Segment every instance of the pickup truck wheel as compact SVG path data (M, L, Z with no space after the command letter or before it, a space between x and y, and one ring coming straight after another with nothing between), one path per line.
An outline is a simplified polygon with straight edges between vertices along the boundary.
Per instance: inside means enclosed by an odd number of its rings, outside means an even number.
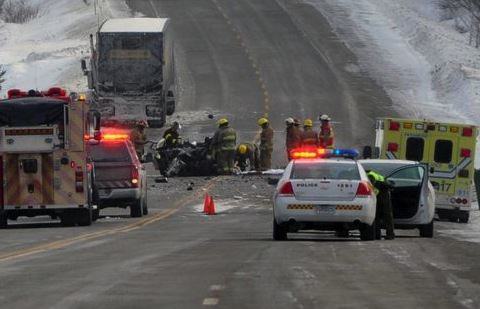
M287 240L287 231L286 227L278 224L277 223L275 219L273 221L273 239L277 241Z
M434 234L434 222L433 220L428 224L427 224L419 226L420 237L428 238L432 238Z
M142 217L142 199L140 198L131 205L130 206L130 213L131 217L135 218L138 217Z
M89 207L88 209L83 209L78 213L77 224L80 226L89 226L91 225L93 220L92 215L92 211Z
M0 212L0 228L3 229L8 227L8 218L6 212L2 212L1 214Z
M375 240L377 232L376 233L375 222L373 222L372 225L364 224L366 223L361 223L360 228L360 239L364 241L370 241Z

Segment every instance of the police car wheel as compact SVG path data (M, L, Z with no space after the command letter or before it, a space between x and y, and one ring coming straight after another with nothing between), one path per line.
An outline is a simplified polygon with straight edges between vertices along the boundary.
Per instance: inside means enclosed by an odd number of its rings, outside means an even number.
M149 211L148 213L147 197L147 193L145 191L145 195L143 199L141 200L143 201L142 204L142 211L143 215L148 215Z
M462 223L468 223L469 221L469 211L461 211L459 215L459 222Z
M133 218L142 217L142 199L139 199L136 201L131 205L130 206L130 216Z
M277 224L275 218L273 221L273 239L277 241L286 240L287 240L287 231L286 227L281 225Z
M370 241L375 240L376 236L376 233L375 222L373 222L372 225L364 224L366 223L361 223L360 228L360 239L364 241Z
M428 224L422 225L419 227L420 237L428 238L432 238L434 234L434 222L433 220Z
M0 213L0 228L6 228L8 225L8 218L6 213Z

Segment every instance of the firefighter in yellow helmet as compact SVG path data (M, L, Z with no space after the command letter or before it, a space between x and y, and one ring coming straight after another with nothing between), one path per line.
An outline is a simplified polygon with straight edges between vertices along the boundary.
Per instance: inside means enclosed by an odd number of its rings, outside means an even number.
M258 120L258 124L262 129L260 136L260 146L259 144L260 152L259 169L263 171L271 169L271 165L273 148L273 144L274 132L270 125L268 118L261 118Z
M237 146L235 160L237 165L241 171L246 171L249 164L250 170L256 170L259 168L258 163L259 163L258 156L259 156L258 152L258 148L255 144L249 143L243 143Z
M130 139L134 146L137 154L138 158L141 159L144 153L144 146L147 142L147 138L145 130L146 127L148 127L148 123L144 120L143 120L136 122L135 125L130 134Z
M212 150L217 164L218 174L229 174L233 173L234 169L235 156L237 135L235 130L229 126L229 122L227 118L223 118L218 121L218 128L213 137L212 142Z
M319 143L318 137L318 133L314 130L313 129L313 121L310 119L305 119L304 124L304 129L302 133L302 146L309 146L316 147Z

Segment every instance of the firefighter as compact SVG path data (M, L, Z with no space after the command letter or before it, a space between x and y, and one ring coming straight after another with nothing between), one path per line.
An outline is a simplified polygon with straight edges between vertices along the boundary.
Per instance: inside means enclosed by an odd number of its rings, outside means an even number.
M319 141L318 140L318 134L317 132L313 130L313 121L310 119L306 119L304 122L304 129L302 135L302 146L311 146L315 147L318 146Z
M135 125L134 129L131 131L131 135L130 138L132 142L134 145L138 158L141 159L144 153L144 146L147 142L147 138L146 134L145 129L148 125L146 121L142 120L143 121L138 121Z
M241 171L245 171L247 167L247 159L250 165L250 170L259 170L259 157L258 148L255 144L249 143L242 143L237 147L236 152L235 160L237 165Z
M385 239L389 240L393 240L395 237L394 231L393 212L391 201L391 186L387 183L382 175L374 171L368 171L367 174L370 180L374 186L374 190L377 196L377 202L375 224L377 232L376 233L376 238L379 239L381 238L381 232L382 222L385 227L386 231L386 235Z
M330 123L331 119L328 115L324 114L319 117L320 122L321 120L321 125L319 135L319 146L323 148L332 149L334 148L334 134L333 129Z
M260 159L259 166L260 170L265 171L271 169L271 165L273 148L273 142L274 132L270 125L268 118L261 118L258 120L258 124L262 129L260 136L260 146L259 144L260 152Z
M218 172L220 174L229 174L233 173L234 169L235 154L236 146L236 141L237 135L235 130L229 126L229 121L225 118L223 118L218 121L218 128L213 137L212 142L212 146L215 159L216 159Z
M291 157L291 150L297 148L301 146L301 141L302 137L300 129L296 126L295 127L295 122L293 118L290 117L285 120L286 126L286 149L289 162L292 158Z
M174 122L173 122L172 126L164 132L163 137L165 140L165 146L169 148L175 146L179 141L180 136L178 131L180 127L180 124L176 121Z

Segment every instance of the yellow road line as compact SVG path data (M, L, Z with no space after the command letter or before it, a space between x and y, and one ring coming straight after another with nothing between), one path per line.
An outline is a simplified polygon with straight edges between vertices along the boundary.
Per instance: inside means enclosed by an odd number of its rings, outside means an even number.
M58 249L61 249L76 243L99 238L119 233L126 233L146 226L169 217L180 210L184 206L198 198L205 192L212 188L215 185L217 178L213 178L204 186L192 195L180 200L171 208L137 221L131 224L124 226L85 234L66 239L43 244L3 254L0 254L0 262L3 262L22 257L29 256L40 253Z

